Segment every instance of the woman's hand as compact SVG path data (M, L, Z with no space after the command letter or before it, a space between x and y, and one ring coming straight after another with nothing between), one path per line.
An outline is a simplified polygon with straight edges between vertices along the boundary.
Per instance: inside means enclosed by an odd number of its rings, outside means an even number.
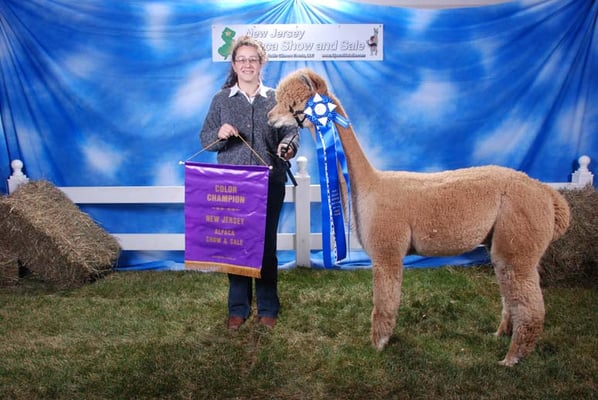
M289 145L284 143L280 143L278 146L277 151L277 155L281 158L287 161L294 157L294 152L293 147Z
M237 128L227 123L224 123L220 128L217 135L220 140L226 140L233 136L239 136L239 132L238 132Z

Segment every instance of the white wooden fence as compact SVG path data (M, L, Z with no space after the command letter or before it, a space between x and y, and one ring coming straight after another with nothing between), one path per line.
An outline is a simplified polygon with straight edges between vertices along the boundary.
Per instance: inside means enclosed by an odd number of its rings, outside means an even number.
M307 171L307 160L304 156L297 159L298 170L295 174L297 186L286 186L285 202L293 202L295 206L295 213L296 233L278 233L278 250L296 250L296 266L310 266L310 253L312 249L322 249L322 234L310 232L311 202L321 202L320 185L310 184L310 177ZM97 205L109 204L184 204L184 186L103 186L101 187L59 187L76 205L91 204ZM146 250L153 251L184 250L185 244L184 233L113 233L123 250ZM593 184L593 174L589 171L590 157L582 156L578 159L579 167L572 175L571 182L547 183L552 186L559 189L579 189L589 184ZM23 163L19 160L13 160L11 166L13 171L8 180L8 189L10 194L20 185L29 181L28 177L23 174ZM351 247L355 249L360 248L360 244L356 242L355 235L351 237Z

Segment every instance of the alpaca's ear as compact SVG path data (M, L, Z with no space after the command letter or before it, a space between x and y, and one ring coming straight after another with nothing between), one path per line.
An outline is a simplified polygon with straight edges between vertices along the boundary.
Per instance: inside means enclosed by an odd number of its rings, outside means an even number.
M314 88L311 80L307 74L301 74L300 77L303 82L308 88L310 92L314 92Z
M310 91L318 93L323 94L327 93L327 86L324 80L317 74L311 70L307 70L305 76L304 74L305 80L308 84L307 85L310 89Z

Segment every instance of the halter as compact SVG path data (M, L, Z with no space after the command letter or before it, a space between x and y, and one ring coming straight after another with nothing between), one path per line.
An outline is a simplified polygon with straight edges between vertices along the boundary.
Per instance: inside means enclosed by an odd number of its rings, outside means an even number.
M289 105L289 110L296 121L299 127L300 128L304 128L303 124L307 116L306 115L303 110L293 110L292 106ZM298 116L303 115L303 117L301 120Z

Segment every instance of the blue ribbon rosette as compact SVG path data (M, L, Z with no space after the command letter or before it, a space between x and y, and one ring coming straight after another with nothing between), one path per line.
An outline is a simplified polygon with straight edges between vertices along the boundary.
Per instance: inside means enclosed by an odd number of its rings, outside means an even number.
M345 128L349 126L349 121L335 111L336 106L328 96L316 94L307 101L304 112L315 127L316 137L316 145L320 177L320 183L322 202L322 219L323 259L325 268L335 267L331 255L334 251L336 263L347 256L347 249L341 196L337 168L339 164L347 185L348 192L350 200L350 189L349 178L345 154L335 125L337 123ZM331 236L334 232L335 245L332 249Z

